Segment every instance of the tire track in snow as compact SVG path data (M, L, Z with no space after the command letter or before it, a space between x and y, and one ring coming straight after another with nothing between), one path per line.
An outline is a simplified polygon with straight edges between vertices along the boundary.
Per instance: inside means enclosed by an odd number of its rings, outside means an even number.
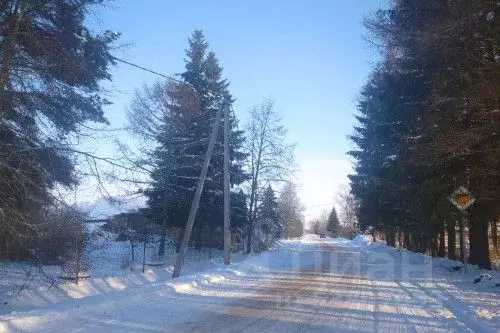
M485 323L474 318L475 316L474 312L470 310L467 306L463 307L459 305L464 303L454 297L451 293L440 286L436 283L432 283L433 287L440 290L440 293L434 292L415 281L412 281L411 284L420 290L429 297L431 298L443 308L452 313L457 320L468 328L471 332L496 332L495 330Z
M398 285L409 295L416 300L421 308L426 309L427 313L437 322L441 322L442 326L454 332L476 332L470 329L467 325L458 319L453 312L449 311L447 307L442 304L434 297L425 292L425 290L412 281L413 282L397 282Z

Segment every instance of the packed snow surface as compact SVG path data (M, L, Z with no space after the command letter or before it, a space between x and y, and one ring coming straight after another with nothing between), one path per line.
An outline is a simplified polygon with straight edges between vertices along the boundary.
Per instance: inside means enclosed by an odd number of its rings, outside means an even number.
M500 302L497 272L485 272L472 267L465 274L462 269L451 273L450 268L458 263L388 247L372 241L371 236L359 236L351 241L344 239L323 239L309 235L299 239L283 241L272 251L252 256L236 264L221 266L173 280L159 273L162 268L119 278L94 278L53 294L48 290L27 295L21 293L11 312L0 315L0 331L10 332L276 332L498 332L500 328ZM473 284L474 277L488 273L492 278Z

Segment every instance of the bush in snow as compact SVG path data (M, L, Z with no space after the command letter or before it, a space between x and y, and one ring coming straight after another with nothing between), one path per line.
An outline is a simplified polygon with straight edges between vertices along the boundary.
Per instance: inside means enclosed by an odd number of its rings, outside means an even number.
M82 270L88 267L89 263L88 256L90 251L96 246L95 235L86 229L84 223L84 215L69 207L54 207L43 212L43 218L40 231L34 238L32 253L37 264L44 265L58 265L62 267L64 275L73 276L77 266Z

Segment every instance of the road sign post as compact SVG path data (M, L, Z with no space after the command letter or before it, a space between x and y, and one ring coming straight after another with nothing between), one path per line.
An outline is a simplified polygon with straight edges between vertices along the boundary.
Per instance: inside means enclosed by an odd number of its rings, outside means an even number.
M465 234L465 229L467 217L467 210L475 201L475 199L468 190L466 187L461 186L448 197L449 201L456 207L461 211L461 221L460 226L461 242L461 260L463 263L465 272L467 273L467 268L465 248L466 241Z

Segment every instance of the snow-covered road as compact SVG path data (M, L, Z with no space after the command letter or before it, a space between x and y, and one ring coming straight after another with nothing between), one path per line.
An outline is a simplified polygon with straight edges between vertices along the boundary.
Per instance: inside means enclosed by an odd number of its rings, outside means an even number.
M460 272L450 273L444 263L431 262L426 257L376 244L368 245L348 241L308 238L300 241L284 242L277 250L254 257L231 267L183 278L174 282L168 281L76 300L63 301L45 308L0 316L0 331L15 332L257 332L494 332L499 330L499 289L486 284L473 285L469 277Z

